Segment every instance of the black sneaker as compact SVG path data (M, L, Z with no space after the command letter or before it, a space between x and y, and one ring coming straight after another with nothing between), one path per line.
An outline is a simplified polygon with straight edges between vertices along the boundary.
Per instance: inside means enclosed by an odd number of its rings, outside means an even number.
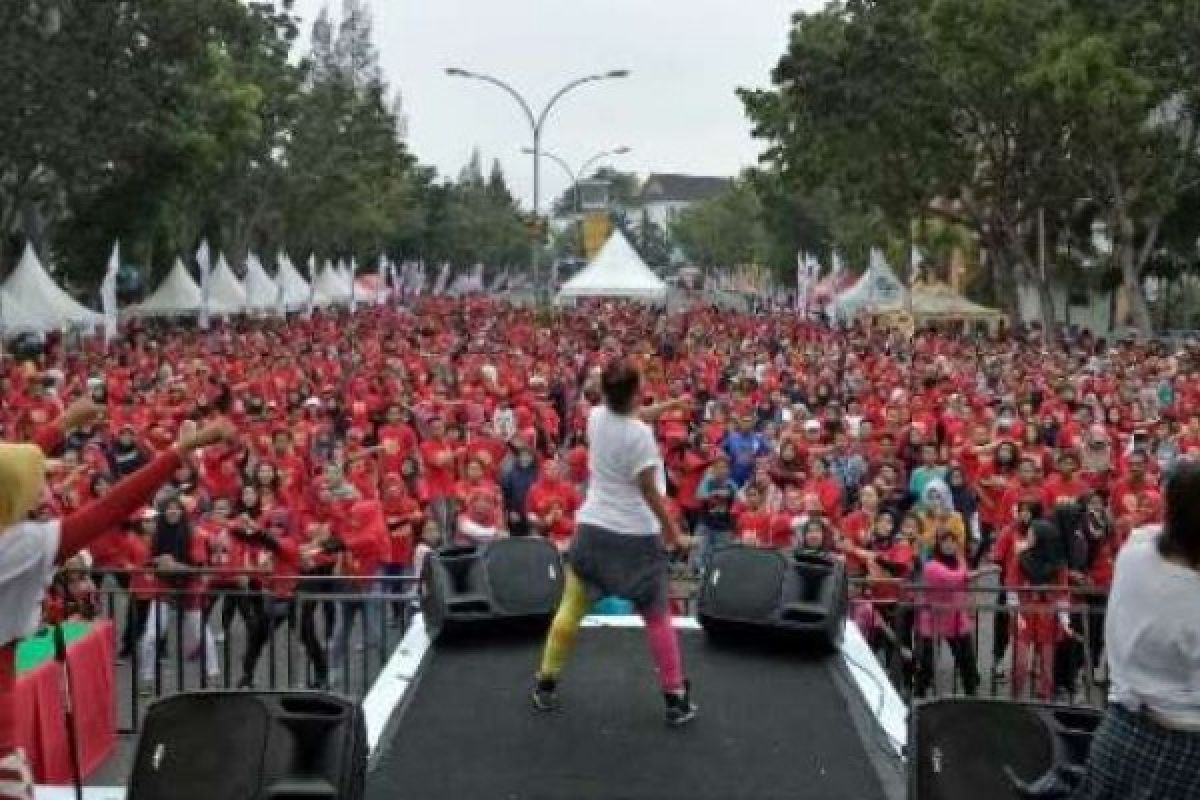
M559 699L557 693L557 680L546 678L538 678L531 695L534 708L541 712L549 712L559 709Z
M673 727L680 727L692 721L697 716L698 706L692 702L690 687L690 682L685 681L683 694L669 693L663 693L666 706L665 717L667 724Z

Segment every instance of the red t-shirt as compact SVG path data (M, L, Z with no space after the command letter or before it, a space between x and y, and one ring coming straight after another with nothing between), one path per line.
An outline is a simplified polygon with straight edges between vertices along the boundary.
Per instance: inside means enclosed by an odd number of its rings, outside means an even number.
M526 511L542 519L554 512L559 512L558 518L548 529L549 537L556 541L565 541L574 534L574 516L580 504L578 492L570 484L563 481L550 481L540 477L530 488L526 498Z
M746 509L736 516L735 527L737 538L744 543L759 547L767 547L771 546L772 513L763 509L752 510Z
M424 464L426 482L430 492L431 498L447 498L453 496L456 482L456 462L454 458L455 452L446 440L429 439L420 445L420 451ZM438 459L448 459L445 464L438 464Z

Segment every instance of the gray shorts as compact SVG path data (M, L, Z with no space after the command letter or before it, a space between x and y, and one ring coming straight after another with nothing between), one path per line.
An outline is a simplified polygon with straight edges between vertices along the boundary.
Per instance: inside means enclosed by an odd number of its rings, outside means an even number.
M668 608L669 590L668 558L658 535L632 535L622 534L588 524L579 524L565 559L575 574L584 584L593 600L608 596L618 597L629 601L640 613L661 611Z

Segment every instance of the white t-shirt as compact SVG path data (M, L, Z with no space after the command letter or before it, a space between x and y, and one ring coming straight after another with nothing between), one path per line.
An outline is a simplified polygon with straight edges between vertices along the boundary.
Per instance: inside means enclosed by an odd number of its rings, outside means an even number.
M1132 536L1118 556L1106 620L1106 645L1111 674L1110 700L1133 710L1148 708L1189 728L1200 724L1200 573L1166 561L1158 552L1156 536L1151 535Z
M661 493L666 491L664 466L651 428L637 417L615 414L603 405L590 411L587 426L588 439L589 475L586 497L577 516L577 522L598 526L617 533L632 535L657 535L660 531L659 522L643 498L636 477L650 466L656 469L656 481Z
M36 633L41 621L41 606L45 590L50 585L56 570L55 559L60 541L60 523L56 520L49 522L20 522L0 532L0 646Z

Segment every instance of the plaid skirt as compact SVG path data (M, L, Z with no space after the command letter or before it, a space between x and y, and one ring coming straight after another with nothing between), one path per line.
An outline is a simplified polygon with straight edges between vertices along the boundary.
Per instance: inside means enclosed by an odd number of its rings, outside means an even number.
M1200 733L1171 731L1160 726L1145 716L1114 703L1110 704L1090 747L1086 777L1070 800L1195 800L1200 797Z

